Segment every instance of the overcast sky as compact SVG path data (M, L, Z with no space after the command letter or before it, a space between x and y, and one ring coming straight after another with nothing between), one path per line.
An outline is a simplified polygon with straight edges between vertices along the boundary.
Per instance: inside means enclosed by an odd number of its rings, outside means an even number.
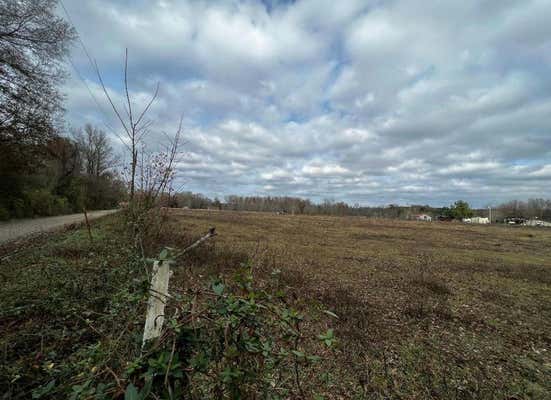
M394 203L444 205L461 198L478 207L514 198L551 197L551 0L357 1L312 0L284 2L272 1L161 1L63 0L84 43L100 67L115 99L120 101L124 49L128 47L131 94L138 109L160 81L160 95L151 112L157 131L174 132L180 115L184 117L185 154L179 168L179 181L186 189L210 195L294 195L319 200L326 198L370 205ZM102 114L74 70L65 87L68 121L75 127L90 122L106 129L105 123L120 130L110 113ZM105 110L109 111L83 49L75 44L70 57ZM152 133L152 141L160 140L160 133Z

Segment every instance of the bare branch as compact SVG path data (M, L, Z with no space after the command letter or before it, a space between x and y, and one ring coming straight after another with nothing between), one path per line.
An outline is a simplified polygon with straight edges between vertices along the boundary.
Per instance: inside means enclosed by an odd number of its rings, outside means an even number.
M145 114L146 114L150 107L157 97L159 89L159 83L157 83L155 91L152 97L142 112L139 116L136 123L136 125L137 127Z
M132 112L132 107L129 94L128 85L128 48L126 48L125 51L125 58L124 79L124 84L127 102L128 112L129 121L131 129L134 133L135 128L135 124L133 123Z
M131 132L127 126L124 120L120 114L118 110L110 96L103 81L99 68L96 61L94 61L94 67L101 86L103 91L111 106L114 112L121 123L123 127L129 138L132 138Z

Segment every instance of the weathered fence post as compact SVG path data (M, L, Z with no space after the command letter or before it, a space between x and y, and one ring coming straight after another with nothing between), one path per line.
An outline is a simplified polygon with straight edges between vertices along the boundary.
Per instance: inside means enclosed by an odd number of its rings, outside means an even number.
M153 273L149 295L142 345L146 344L146 341L160 336L164 320L164 315L166 303L169 296L168 292L169 280L171 274L169 261L162 261L155 261L153 265Z
M167 260L154 261L150 287L142 345L143 347L147 341L158 337L161 335L165 314L165 309L168 298L170 297L168 291L170 277L172 273L170 266L171 261ZM209 232L192 244L172 257L173 261L210 238L216 236L215 228L211 227Z

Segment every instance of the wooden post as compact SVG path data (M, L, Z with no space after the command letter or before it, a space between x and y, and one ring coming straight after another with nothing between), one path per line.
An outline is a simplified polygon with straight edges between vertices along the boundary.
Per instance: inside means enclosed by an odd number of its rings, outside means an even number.
M164 313L167 300L169 296L168 292L169 280L171 273L168 261L155 261L153 267L153 273L148 302L146 318L143 336L143 341L142 345L145 345L146 341L159 337L161 333L164 320Z
M164 316L166 303L169 297L168 289L169 285L169 280L172 274L170 267L170 262L165 259L160 261L155 261L153 265L151 282L143 337L142 348L147 341L158 337L161 335L165 314ZM192 249L198 246L209 238L216 236L215 228L211 227L208 233L186 248L172 257L173 261Z
M89 221L87 214L86 208L83 209L84 212L85 220L89 237L91 243L93 242L93 238L92 236L91 229Z

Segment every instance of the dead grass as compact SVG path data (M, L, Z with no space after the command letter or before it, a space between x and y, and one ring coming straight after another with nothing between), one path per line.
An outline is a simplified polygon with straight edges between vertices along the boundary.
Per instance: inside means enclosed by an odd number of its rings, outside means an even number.
M255 278L262 284L272 284L271 271L280 270L280 283L288 294L287 301L307 314L304 331L315 333L334 327L339 341L336 354L328 354L322 369L303 377L305 383L331 399L551 399L551 243L551 230L489 226L467 226L458 224L408 222L354 217L297 216L262 213L173 210L164 222L171 229L159 231L143 243L147 255L155 255L162 246L185 247L214 225L220 236L185 256L174 268L171 291L201 287L216 275L230 275L246 260L253 260ZM143 318L141 263L130 254L127 243L118 240L120 220L110 217L96 224L94 245L88 244L84 230L62 233L14 255L0 268L0 347L4 363L0 369L0 383L9 387L4 398L29 398L32 388L55 379L60 391L83 383L92 370L96 380L111 382L111 393L122 393L110 370L122 377L130 353L138 351ZM338 319L328 318L327 310L339 315ZM126 340L117 339L122 331Z
M191 265L209 264L210 273L228 272L239 258L254 257L261 274L273 268L280 269L295 301L312 316L322 309L332 310L340 317L334 326L340 339L339 353L330 374L334 382L328 397L361 398L550 398L551 388L548 377L551 372L551 230L492 226L470 226L448 223L426 223L346 217L276 215L259 213L202 211L173 211L173 227L190 235L198 235L215 225L220 235L216 240L216 261L206 252L200 260L191 257L188 261ZM315 316L311 321L313 330L318 328Z

